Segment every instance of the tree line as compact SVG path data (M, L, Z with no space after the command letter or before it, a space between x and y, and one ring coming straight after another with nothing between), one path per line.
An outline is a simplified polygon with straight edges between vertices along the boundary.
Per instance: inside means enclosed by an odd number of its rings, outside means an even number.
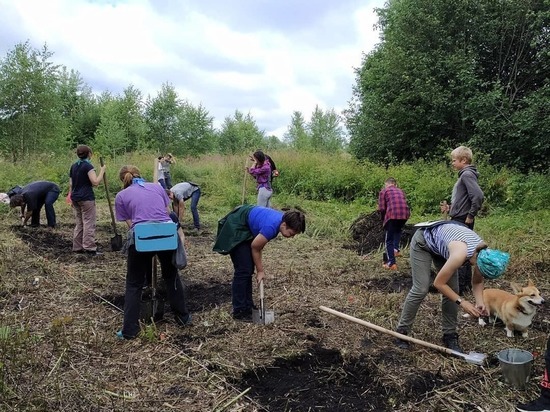
M203 105L196 106L179 96L173 84L164 83L155 96L146 96L130 83L119 96L107 91L96 95L78 72L52 62L53 53L45 46L40 49L33 48L28 42L19 43L0 60L0 153L16 161L34 153L67 151L79 144L89 144L97 151L113 157L128 152L146 150L192 156L210 153L232 154L259 148L267 150L287 147L301 149L314 148L321 151L344 150L345 140L342 118L332 109L324 111L317 106L308 123L301 112L293 112L292 125L299 123L299 133L290 125L282 140L275 136L266 136L265 131L261 130L253 117L238 110L226 117L218 130L214 126L214 119Z
M377 10L382 40L375 49L364 57L361 66L357 69L353 97L345 114L350 137L350 151L358 157L388 164L398 161L439 158L450 148L465 144L484 154L491 163L515 168L524 172L532 170L547 172L550 142L550 0L389 0L384 8Z

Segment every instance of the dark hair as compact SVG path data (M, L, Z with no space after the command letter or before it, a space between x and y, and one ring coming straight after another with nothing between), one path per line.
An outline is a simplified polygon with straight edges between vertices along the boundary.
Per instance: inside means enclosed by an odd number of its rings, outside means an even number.
M262 165L263 165L266 159L266 157L264 153L260 150L257 150L257 151L253 153L253 157Z
M388 177L385 182L386 183L396 185L397 183L396 179L392 177Z
M282 221L284 224L285 222L287 227L293 230L297 233L304 233L306 228L305 214L301 211L293 209L295 210L289 210L284 213Z
M76 149L76 153L80 160L81 159L85 159L89 157L92 152L92 150L89 146L85 145L78 145Z
M10 207L13 208L19 206L23 203L25 203L25 200L23 195L21 194L16 194L10 197Z

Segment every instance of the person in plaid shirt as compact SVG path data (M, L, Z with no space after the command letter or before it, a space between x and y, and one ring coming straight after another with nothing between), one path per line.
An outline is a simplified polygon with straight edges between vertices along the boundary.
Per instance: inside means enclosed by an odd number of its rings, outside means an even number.
M391 270L397 270L396 259L396 254L399 255L399 244L403 227L410 216L410 209L408 205L404 191L398 188L396 180L391 177L385 180L385 187L380 191L378 202L378 211L380 212L383 223L383 227L385 232L385 241L387 261L383 265L384 268Z

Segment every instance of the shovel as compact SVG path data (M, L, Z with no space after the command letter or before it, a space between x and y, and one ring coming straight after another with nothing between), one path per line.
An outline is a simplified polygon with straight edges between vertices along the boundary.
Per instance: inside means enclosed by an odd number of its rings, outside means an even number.
M152 258L151 286L146 288L142 291L141 312L141 318L144 323L150 323L161 320L164 314L164 301L159 296L158 291L157 268L158 268L156 255Z
M266 311L264 301L264 288L263 279L259 283L260 295L260 309L254 309L252 315L253 323L258 324L262 324L266 325L274 322L274 311Z
M116 224L111 202L107 182L107 178L104 172L103 178L109 209L111 217L111 224L114 232L114 236L112 237L110 242L112 251L120 251L122 248L122 244L123 244L121 235L117 233ZM102 157L100 157L100 165L103 166L104 162Z
M393 331L384 328L368 322L343 313L324 306L318 307L323 311L353 322L360 324L374 330L391 335L397 338L404 340L446 353L453 356L466 360L467 362L482 366L486 359L487 355L475 352L471 352L468 354L463 353L441 346L437 345Z

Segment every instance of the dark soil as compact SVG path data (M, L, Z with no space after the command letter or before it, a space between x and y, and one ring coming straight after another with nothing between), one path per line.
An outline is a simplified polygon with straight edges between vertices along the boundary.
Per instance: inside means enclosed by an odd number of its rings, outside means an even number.
M380 215L377 211L367 214L360 215L350 226L350 233L354 242L344 245L345 248L354 250L360 255L365 255L378 250L383 247L385 236ZM409 243L416 229L411 225L406 225L403 229L400 243L401 248L405 248Z

